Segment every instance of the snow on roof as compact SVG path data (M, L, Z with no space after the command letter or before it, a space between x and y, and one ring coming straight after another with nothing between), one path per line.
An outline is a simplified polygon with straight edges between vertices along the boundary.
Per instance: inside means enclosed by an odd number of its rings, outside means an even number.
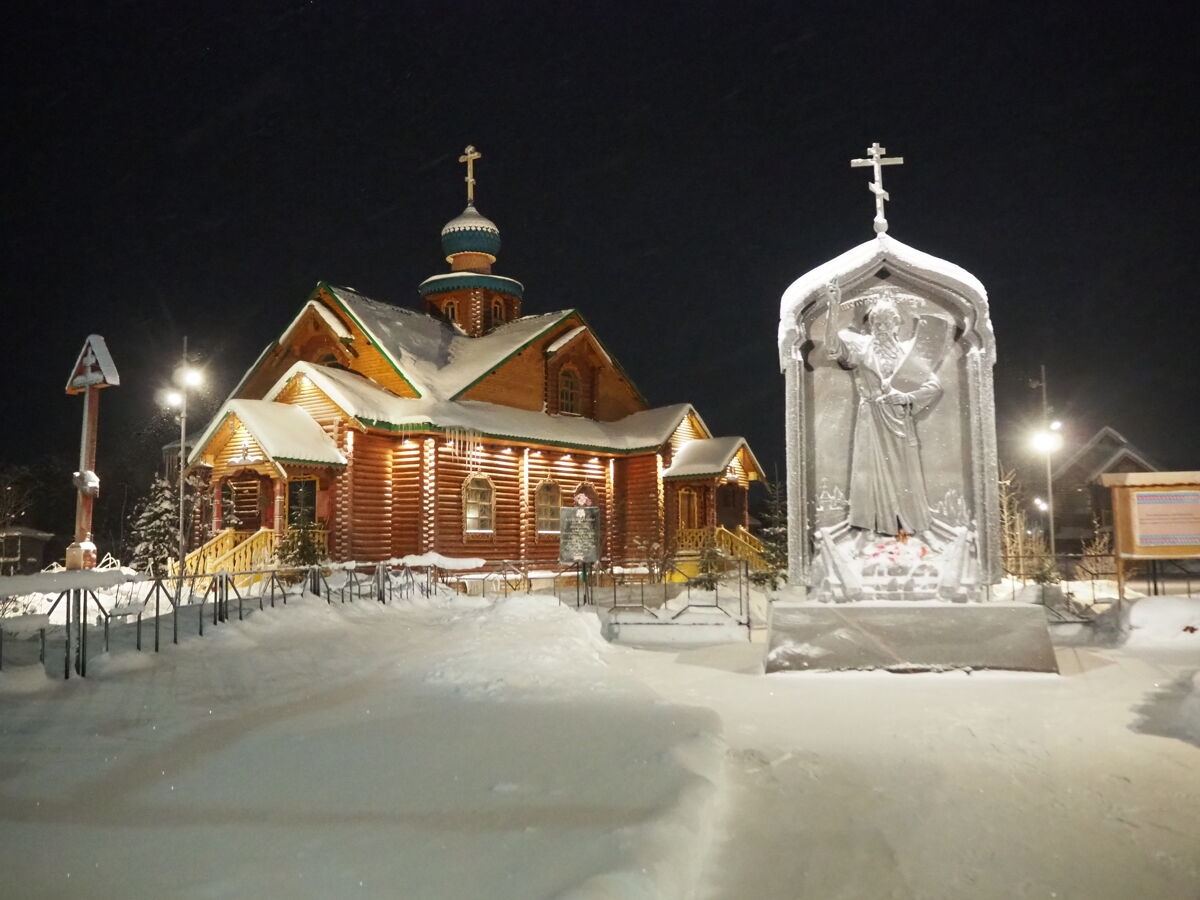
M210 422L189 457L189 463L194 461L211 440L224 421L231 415L235 416L253 436L272 461L322 464L327 465L347 465L347 460L322 428L299 406L264 400L235 399L226 402Z
M1081 465L1085 481L1092 481L1111 467L1123 456L1128 455L1144 466L1148 470L1157 470L1161 467L1154 463L1136 448L1120 433L1110 426L1104 425L1090 439L1079 447L1072 455L1055 467L1053 474L1054 479L1064 478L1071 469Z
M265 395L270 398L278 396L288 382L298 375L305 375L340 408L365 426L400 430L418 430L423 427L469 429L487 437L519 439L565 447L622 452L658 447L668 439L685 415L694 411L689 404L679 404L640 411L613 422L601 422L578 416L562 416L480 402L398 397L371 380L355 373L305 362L296 362ZM256 401L274 406L282 404Z
M370 299L348 288L329 286L331 292L422 397L434 399L452 399L531 341L572 314L574 310L565 310L517 319L479 337L468 337L445 321L426 314Z
M585 333L590 333L590 328L584 324L565 333L546 347L545 354L550 357ZM616 365L605 348L593 334L593 342L600 352L605 360L612 364Z
M552 355L580 335L584 333L588 330L586 326L579 326L565 333L546 347L545 354Z
M347 460L322 428L301 407L264 400L234 400L227 403L228 411L236 416L251 433L265 452L275 461L307 462L338 465L345 465Z
M337 317L325 305L314 300L310 299L304 306L284 331L280 340L281 344L286 337L300 322L309 310L314 310L338 339L349 341L353 339L353 335Z
M54 536L53 533L41 531L27 526L19 525L10 525L0 528L0 537L6 538L11 537L25 537L46 540Z
M724 472L739 449L747 445L744 438L735 436L692 440L682 446L676 454L670 467L664 471L663 478L696 477L710 475L720 475Z
M974 275L957 265L907 245L885 234L880 234L875 238L863 243L809 271L792 283L782 295L778 336L781 369L785 369L790 359L791 337L795 330L797 316L813 295L823 290L830 281L861 272L891 261L902 271L925 277L938 284L953 287L986 308L988 302L986 289Z
M105 340L102 336L93 334L88 336L73 369L66 388L67 393L80 393L92 385L105 386L119 386L120 378Z

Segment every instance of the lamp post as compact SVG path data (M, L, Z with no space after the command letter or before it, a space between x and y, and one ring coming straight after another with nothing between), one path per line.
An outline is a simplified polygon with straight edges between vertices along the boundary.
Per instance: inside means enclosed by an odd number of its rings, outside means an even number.
M1043 509L1047 515L1049 546L1052 559L1056 559L1055 520L1052 469L1052 455L1062 447L1061 422L1053 421L1032 436L1032 447L1045 456L1046 501L1036 503L1039 509Z
M179 495L178 522L178 554L179 574L183 576L186 545L185 512L185 473L187 461L186 440L188 389L198 387L203 381L202 373L188 365L187 350L187 339L185 335L183 342L181 364L174 373L176 388L168 391L165 397L167 405L179 408L180 436L178 485Z

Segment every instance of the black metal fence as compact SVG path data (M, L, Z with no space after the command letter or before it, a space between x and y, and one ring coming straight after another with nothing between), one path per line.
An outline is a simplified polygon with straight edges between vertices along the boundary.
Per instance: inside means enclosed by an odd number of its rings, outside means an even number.
M45 663L47 642L63 646L63 678L86 677L90 643L101 639L104 653L109 651L113 627L129 628L134 649L142 652L147 630L156 654L165 642L179 644L181 631L200 635L232 619L288 605L288 597L308 592L331 604L367 601L385 604L431 596L439 585L465 593L504 595L515 592L552 592L560 604L645 612L653 621L672 622L696 608L716 609L739 624L749 625L749 572L745 563L730 564L720 572L689 575L675 565L653 561L612 563L606 560L597 564L500 561L472 571L452 570L431 566L412 567L394 562L329 564L307 567L278 567L232 572L137 578L110 588L61 590L43 614L0 617L0 667L3 671L5 632L12 641L15 623L21 621L25 641L30 630L37 631L39 661ZM50 626L50 620L61 608L63 624Z

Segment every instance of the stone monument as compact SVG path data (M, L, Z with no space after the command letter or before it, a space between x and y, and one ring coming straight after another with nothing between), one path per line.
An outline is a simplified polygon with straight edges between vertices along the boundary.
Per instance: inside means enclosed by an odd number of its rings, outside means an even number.
M881 166L901 164L876 143L865 158L851 163L874 168L875 237L801 276L783 293L778 336L779 360L786 379L786 408L790 584L804 587L805 623L825 622L813 607L906 604L914 610L986 601L1000 576L998 473L992 374L997 355L986 292L981 282L961 267L908 246L887 235ZM928 636L933 618L924 614L906 624ZM974 665L956 651L945 657L944 665ZM1049 648L1044 619L1040 620L1042 663ZM940 665L935 650L920 665Z

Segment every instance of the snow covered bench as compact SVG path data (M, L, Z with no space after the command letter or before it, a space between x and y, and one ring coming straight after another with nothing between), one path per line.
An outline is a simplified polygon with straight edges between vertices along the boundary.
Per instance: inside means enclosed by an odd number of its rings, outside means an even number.
M39 661L44 662L45 658L45 636L46 630L49 626L49 616L42 614L28 614L23 615L0 618L0 669L3 669L3 637L5 632L22 639L36 632L40 635Z

